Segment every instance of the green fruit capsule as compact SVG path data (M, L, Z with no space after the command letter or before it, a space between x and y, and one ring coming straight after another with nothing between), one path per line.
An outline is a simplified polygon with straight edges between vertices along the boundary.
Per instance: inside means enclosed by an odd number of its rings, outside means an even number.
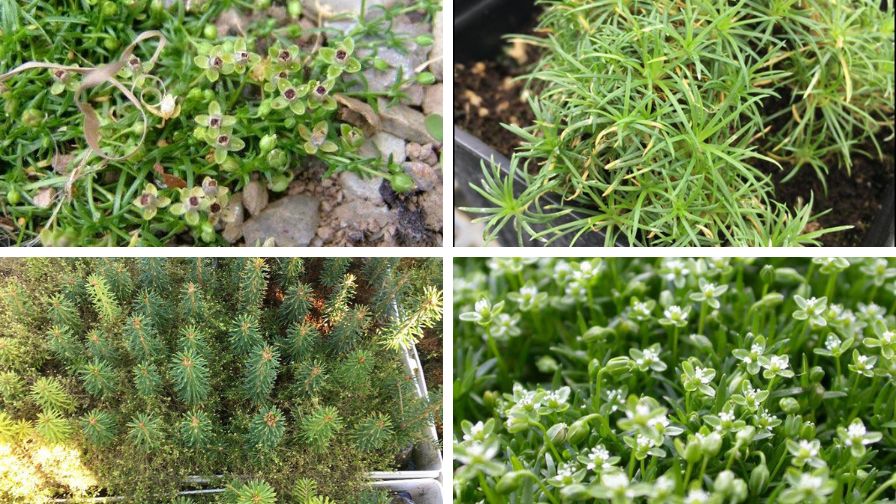
M44 116L42 112L33 108L31 108L24 111L22 115L22 123L29 127L32 128L39 126L44 119Z
M528 474L526 471L512 471L503 475L495 487L496 492L500 494L508 494L518 489Z
M404 173L398 173L392 175L390 178L390 184L393 190L398 193L406 193L412 190L415 186L414 180L408 175Z
M209 23L204 26L203 31L203 35L205 39L212 40L216 40L218 37L218 31L215 25Z
M436 81L436 77L430 72L422 72L416 75L416 80L419 84L428 85L434 84Z
M7 194L7 201L12 205L17 205L21 200L21 194L16 188L11 188Z
M116 38L109 36L111 37L105 37L103 41L103 47L107 50L111 52L117 50L120 46L120 42Z
M431 46L433 43L433 37L429 35L420 35L415 38L415 43L420 46Z
M302 6L300 0L290 0L287 4L287 11L290 17L294 19L298 18L302 12Z
M104 17L113 17L117 15L119 11L118 6L115 2L111 1L105 1L101 7L101 12Z

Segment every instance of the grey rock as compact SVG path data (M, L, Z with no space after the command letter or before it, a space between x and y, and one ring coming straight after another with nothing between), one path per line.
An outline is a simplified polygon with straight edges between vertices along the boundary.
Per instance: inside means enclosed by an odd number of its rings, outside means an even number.
M359 150L359 154L364 158L375 158L381 155L379 151L376 146L369 137L362 145Z
M361 6L361 0L303 0L303 6L306 12L314 17L319 14L326 18L335 15L350 13L359 13ZM395 4L398 0L367 0L367 8L369 12L371 7L377 5L382 5L387 6Z
M320 218L319 209L319 199L303 194L282 198L272 203L260 214L246 221L243 227L243 234L246 244L251 246L268 242L272 239L277 246L292 246L297 247L308 246L316 234Z
M443 29L443 11L440 10L435 16L433 24L433 30L432 32L434 41L429 58L432 62L430 65L430 70L441 82L443 79L443 66L442 53L443 43L442 39Z
M244 189L242 198L244 208L252 215L258 215L268 205L269 199L268 191L264 184L256 180L252 180Z
M429 47L420 46L412 40L419 35L428 35L432 32L429 23L413 22L403 16L394 19L393 32L397 35L404 35L410 39L406 45L407 52L401 52L388 47L378 47L377 56L385 61L391 67L385 71L381 71L371 68L365 70L364 75L371 91L384 92L390 88L397 80L399 67L404 78L410 78L417 74L417 69L428 60ZM419 86L411 86L404 90L407 95L406 103L419 106L423 100L423 88ZM371 49L358 50L359 55L366 56L372 54Z
M363 178L352 172L342 172L339 176L343 191L349 198L363 199L380 204L384 203L379 191L379 188L383 181L383 177Z
M439 114L444 116L443 105L443 83L439 83L434 85L426 87L424 93L424 97L422 105L423 110L426 115L435 114Z
M239 240L243 234L242 227L244 222L245 214L244 208L242 202L242 193L238 192L233 195L229 202L227 207L224 212L225 216L232 217L231 221L225 224L222 235L229 243L233 243Z
M401 104L389 107L386 100L380 99L378 100L383 129L387 132L407 140L423 144L426 143L436 143L436 140L430 136L425 127L425 118L424 114L410 107Z
M372 137L373 142L382 156L383 160L387 160L391 154L393 161L399 163L405 161L406 157L406 142L402 139L385 132L379 132Z
M416 184L416 189L420 191L431 191L442 185L442 177L441 170L421 162L407 162L402 165L406 173L413 178Z

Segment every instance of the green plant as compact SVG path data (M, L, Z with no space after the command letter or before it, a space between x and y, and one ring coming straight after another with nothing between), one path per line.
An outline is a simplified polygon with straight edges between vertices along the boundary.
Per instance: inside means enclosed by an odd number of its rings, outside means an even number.
M404 171L360 152L365 136L361 129L342 122L336 97L358 100L373 107L403 99L409 86L434 80L429 72L401 73L384 93L370 90L360 69L388 70L390 64L377 53L387 48L405 53L411 45L432 42L394 32L393 25L412 11L431 16L441 5L429 0L408 5L378 6L378 15L358 15L346 32L318 26L300 28L297 19L274 21L257 2L226 4L199 1L185 6L155 2L59 5L43 0L30 4L3 5L0 89L3 106L0 124L7 133L2 144L0 190L5 196L2 216L16 225L6 236L17 244L65 245L124 244L164 245L180 238L204 244L225 244L219 230L235 218L229 197L257 178L275 193L284 194L298 167L314 156L327 166L327 175L349 170L365 177L382 176L398 189L406 188ZM231 8L248 21L239 37L215 34L211 24ZM87 76L95 68L103 68L104 86L95 84ZM300 49L296 42L312 36L315 42ZM86 32L91 43L81 43Z
M105 446L112 443L116 435L116 427L115 420L109 412L103 410L95 409L87 413L82 417L80 422L82 431L86 439L91 443L98 446Z
M85 364L79 372L81 378L87 391L94 396L101 398L111 395L117 388L117 378L113 368L108 362L99 359L95 359L91 362Z
M236 504L276 504L277 500L277 495L275 491L270 485L263 481L256 480L252 480L240 486L237 490Z
M160 389L162 382L161 376L156 365L150 362L143 362L136 365L133 369L133 381L136 389L139 395L145 398L153 397Z
M393 433L391 420L388 416L381 414L377 414L359 422L354 428L353 439L360 449L367 451L380 449L390 441Z
M244 379L246 396L256 404L263 404L267 403L277 377L281 357L275 348L267 344L258 344L252 351L248 357L245 366L245 374Z
M336 409L330 406L326 406L317 408L302 419L300 429L303 440L318 451L324 451L329 445L331 441L344 426L342 419Z
M282 439L285 431L285 420L281 411L275 406L266 406L261 408L253 417L250 426L249 439L253 447L263 451L269 451L275 449Z
M163 420L156 415L151 413L139 413L132 418L127 424L127 439L137 448L145 452L149 452L157 449L161 444L165 434Z
M539 48L540 58L525 78L533 121L526 127L504 125L523 140L506 173L494 163L484 163L482 183L470 186L489 201L486 207L465 210L482 215L487 241L510 223L518 236L549 244L564 237L574 243L584 235L602 230L609 246L620 240L636 246L775 246L816 245L820 236L849 227L810 230L798 224L813 220L812 199L792 210L776 200L768 170L812 166L823 180L832 163L848 167L867 141L883 156L875 135L893 135L893 33L892 4L881 10L877 1L749 1L728 5L699 1L620 2L609 0L582 5L572 0L543 0L537 33L547 36L518 36L514 39ZM524 187L517 196L514 184Z
M57 410L61 412L70 412L74 410L75 406L74 400L66 390L59 378L39 377L31 387L30 397L38 406L44 410Z
M892 333L896 303L894 292L873 291L875 259L634 258L616 259L511 259L458 260L455 283L455 500L461 502L877 502L894 484L892 376L896 367L877 344L879 335ZM533 309L520 303L533 296L509 296L524 288L545 294L545 302ZM502 314L515 319L515 333L501 326ZM894 268L892 258L882 270Z
M71 436L73 430L71 425L67 419L63 418L61 414L55 409L48 409L38 414L37 420L35 424L35 430L47 443L54 444L61 444L66 442Z
M212 425L210 417L203 411L194 407L189 411L184 413L180 420L178 428L181 439L185 446L198 450L210 448L212 440Z
M170 373L180 399L189 405L194 406L204 402L210 393L209 373L207 363L204 357L191 348L173 356L170 367Z
M240 314L234 321L229 334L230 348L238 355L248 354L250 350L262 343L262 339L257 318L254 314Z

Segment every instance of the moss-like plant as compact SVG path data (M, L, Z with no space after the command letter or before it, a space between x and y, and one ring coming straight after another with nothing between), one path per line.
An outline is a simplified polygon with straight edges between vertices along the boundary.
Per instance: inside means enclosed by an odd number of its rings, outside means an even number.
M329 258L324 261L324 265L321 274L321 281L324 286L331 289L335 289L342 281L351 263L350 258L340 258Z
M100 319L106 324L111 324L116 321L121 312L118 300L112 290L106 278L99 274L92 274L87 279L87 290L89 294L94 308L99 315Z

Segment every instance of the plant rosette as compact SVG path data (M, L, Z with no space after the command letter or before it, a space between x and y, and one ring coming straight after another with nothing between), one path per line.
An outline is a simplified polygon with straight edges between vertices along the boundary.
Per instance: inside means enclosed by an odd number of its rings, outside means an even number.
M498 258L459 260L455 267L455 499L460 502L666 502L670 503L755 502L881 502L896 486L894 449L896 286L892 280L896 265L892 259L610 259L602 260ZM869 273L877 271L888 277L882 282ZM541 297L537 310L530 304Z

